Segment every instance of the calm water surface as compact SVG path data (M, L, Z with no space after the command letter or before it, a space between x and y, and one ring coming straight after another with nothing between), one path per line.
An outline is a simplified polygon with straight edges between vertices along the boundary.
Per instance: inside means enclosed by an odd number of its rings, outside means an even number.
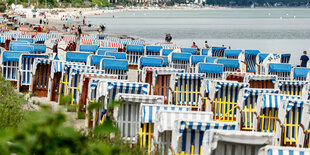
M107 24L107 33L123 34L143 39L148 43L163 42L165 33L171 33L173 38L173 42L180 46L190 47L194 40L200 48L207 39L210 45L215 46L222 46L220 45L230 46L234 49L258 49L262 52L271 52L292 53L292 62L296 64L303 50L308 50L310 53L310 9L296 8L298 9L230 9L208 10L167 10L145 11L129 12L109 14L105 14L98 16L89 16L87 20L92 24L99 25L103 23Z

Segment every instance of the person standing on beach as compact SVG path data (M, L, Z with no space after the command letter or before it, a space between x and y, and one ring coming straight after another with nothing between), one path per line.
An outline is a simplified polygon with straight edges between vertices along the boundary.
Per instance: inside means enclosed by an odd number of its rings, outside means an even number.
M307 55L307 51L305 51L303 52L304 56L303 54L300 59L301 61L301 67L307 67L307 64L309 60L309 57Z
M210 48L207 41L205 41L205 47L206 49Z
M42 24L42 19L40 19L40 24Z
M169 43L171 42L172 38L172 36L168 33L167 32L165 39L166 42Z
M86 20L85 22L86 17L84 15L83 21L83 25L86 25Z
M82 31L81 26L79 24L78 29L79 37L81 37Z
M192 48L198 48L198 47L194 41L193 44L191 47Z

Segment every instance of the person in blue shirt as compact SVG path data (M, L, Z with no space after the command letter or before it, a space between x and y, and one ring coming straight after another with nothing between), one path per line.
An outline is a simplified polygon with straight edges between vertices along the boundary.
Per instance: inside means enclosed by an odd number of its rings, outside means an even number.
M300 59L301 61L301 67L307 67L307 64L309 60L309 57L307 55L307 51L305 51L303 52L304 56L303 54Z

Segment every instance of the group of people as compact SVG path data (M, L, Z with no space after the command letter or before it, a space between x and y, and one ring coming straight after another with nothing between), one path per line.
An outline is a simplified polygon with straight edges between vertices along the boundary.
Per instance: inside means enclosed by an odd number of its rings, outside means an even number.
M70 27L65 25L64 23L63 26L62 30L80 37L82 33L82 29L80 25L77 27L76 27L73 25L70 29Z

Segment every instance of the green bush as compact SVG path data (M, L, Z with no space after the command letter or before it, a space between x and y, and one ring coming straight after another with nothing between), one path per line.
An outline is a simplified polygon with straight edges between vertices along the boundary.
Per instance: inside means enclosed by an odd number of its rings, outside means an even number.
M23 118L24 110L23 111L23 106L26 102L23 95L18 94L11 85L10 82L6 81L1 75L0 80L0 129L2 128L13 127L17 127L20 122Z
M4 1L0 0L0 11L1 13L5 12L6 8L6 5Z

